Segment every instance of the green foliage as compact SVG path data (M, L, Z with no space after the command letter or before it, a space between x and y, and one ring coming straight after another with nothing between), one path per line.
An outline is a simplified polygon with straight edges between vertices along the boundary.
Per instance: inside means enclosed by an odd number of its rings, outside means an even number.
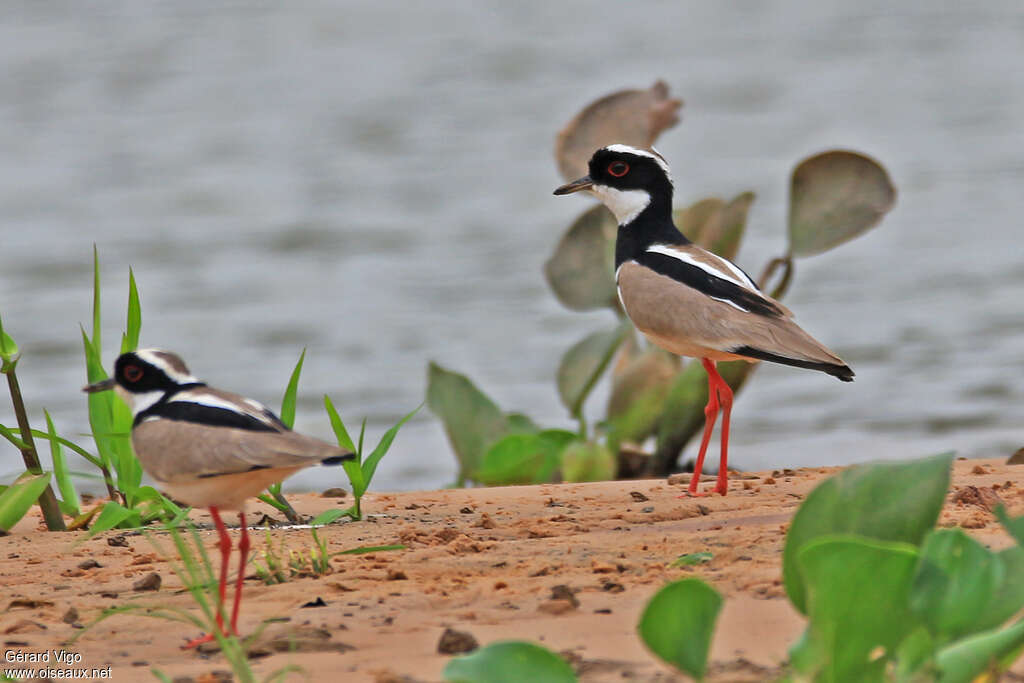
M466 655L454 658L447 664L442 673L443 679L450 683L521 683L525 681L534 681L548 683L575 683L577 679L571 667L558 655L541 646L521 641L498 641Z
M551 481L561 464L561 455L566 446L577 439L576 434L562 430L544 430L539 432L526 434L511 434L499 440L488 449L477 475L478 480L488 485L529 484Z
M853 466L817 486L808 496L794 517L787 534L783 557L783 580L788 595L794 606L803 613L807 613L804 581L797 564L797 557L803 546L821 536L848 533L879 540L903 542L918 546L936 521L949 485L949 475L952 453L917 460Z
M678 556L669 566L674 567L691 566L710 562L714 555L710 552L705 551L703 552L689 553Z
M998 552L991 551L960 530L933 528L949 482L950 454L900 463L879 463L852 467L818 485L799 508L787 535L784 557L787 591L795 607L809 618L805 634L790 650L791 681L938 681L949 683L996 680L1024 650L1024 618L1006 625L1024 606L1024 546L1019 544ZM653 597L641 621L641 636L657 655L698 679L705 672L707 645L717 612L694 598L681 596L669 606L664 595L672 583ZM704 601L714 603L717 593L698 579L687 579L708 597ZM996 512L1009 532L1019 531L1021 519L1012 520L1000 511ZM686 658L674 653L688 648ZM679 631L679 623L687 624L688 631Z
M13 339L3 330L2 317L0 317L0 374L7 374L13 371L16 365L20 355L19 348Z
M544 276L557 300L573 311L611 310L619 325L598 329L570 347L563 355L555 376L558 394L570 417L578 421L579 440L594 442L604 437L606 447L619 459L622 444L638 445L654 433L657 437L656 452L640 466L623 459L623 466L603 468L613 476L664 475L673 470L683 448L702 430L707 393L706 376L700 362L681 366L652 347L640 348L637 334L620 306L615 278L616 219L601 204L584 210L561 237L544 266ZM894 203L895 191L882 165L858 153L832 150L805 159L795 167L792 178L788 249L783 256L769 261L761 286L782 266L784 274L770 295L782 298L793 278L793 259L825 252L876 225ZM574 169L583 174L592 151L607 144L632 140L641 147L652 145L662 130L676 124L679 101L669 99L667 87L661 82L648 90L628 90L606 96L585 107L558 136L555 158L563 174ZM490 449L517 433L539 431L512 429L505 414L465 377L430 364L427 397L429 408L442 420L460 466L458 485L469 479L490 483L478 470ZM673 211L676 224L691 241L730 260L738 254L755 194L745 191L731 199L705 198ZM583 407L594 386L606 375L613 366L612 393L605 419L589 431ZM719 371L735 392L741 390L754 365L739 361L719 364ZM510 440L503 451L516 452L509 444L536 443L524 437Z
M575 440L563 448L561 455L561 470L563 480L569 482L603 481L615 478L618 462L610 450L602 444L590 441L586 442Z
M365 431L365 418L362 424L358 442L354 444L341 418L329 396L324 395L324 404L340 447L355 452L355 458L342 463L349 480L354 500L354 504L342 513L357 521L362 519L361 500L371 482L380 461L388 451L401 427L419 411L419 406L399 420L396 424L386 431L372 452L364 460L363 451L363 438Z
M20 520L37 500L49 484L51 473L47 472L36 474L26 472L0 493L0 535L4 535Z
M714 626L722 605L722 599L718 592L699 579L691 578L673 582L660 589L648 603L639 621L638 630L645 645L658 657L698 680L703 679Z

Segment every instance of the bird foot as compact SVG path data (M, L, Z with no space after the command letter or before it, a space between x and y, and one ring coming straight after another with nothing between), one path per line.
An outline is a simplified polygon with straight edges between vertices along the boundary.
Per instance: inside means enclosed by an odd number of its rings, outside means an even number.
M212 633L207 633L192 640L181 646L181 650L193 649L203 644L214 641L217 637ZM237 631L233 635L238 636Z

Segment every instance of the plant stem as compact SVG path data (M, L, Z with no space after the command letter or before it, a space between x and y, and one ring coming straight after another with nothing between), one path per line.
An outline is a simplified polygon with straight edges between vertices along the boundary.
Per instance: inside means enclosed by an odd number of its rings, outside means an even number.
M13 405L21 436L27 448L21 449L26 468L35 475L43 472L38 456L15 370L11 368L6 374ZM47 486L38 500L48 531L65 531L66 527L51 485Z

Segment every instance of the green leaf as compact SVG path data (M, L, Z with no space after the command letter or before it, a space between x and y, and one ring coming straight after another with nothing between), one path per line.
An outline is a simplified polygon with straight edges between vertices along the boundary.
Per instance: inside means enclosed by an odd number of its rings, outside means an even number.
M638 627L641 638L647 647L661 659L698 680L703 679L706 669L708 654L716 621L722 605L722 598L716 590L698 578L688 578L666 585L649 601L641 617Z
M122 339L121 354L136 350L138 347L141 328L141 307L136 283L132 269L129 267L129 291L126 326L126 331Z
M561 303L568 308L582 311L609 307L618 308L618 297L614 274L615 269L614 248L617 231L617 224L612 214L601 204L587 210L575 221L562 238L544 267L545 276L551 288Z
M23 517L44 491L49 483L51 476L51 472L44 472L40 474L33 474L26 472L0 493L0 531L7 532Z
M293 427L296 412L297 392L298 384L305 356L306 349L304 348L296 365L291 375L284 395L282 401L280 419L289 429Z
M102 347L101 340L101 299L100 276L100 267L98 257L98 249L95 242L93 246L94 257L93 280L93 308L92 312L93 334L91 341L92 345L96 351L97 358ZM90 378L90 382L95 381Z
M324 404L339 446L352 452L356 452L356 448L342 420L329 396L324 394Z
M613 433L617 442L626 441L640 443L655 431L665 407L665 401L681 367L678 356L656 348L652 348L625 361L620 360L613 375L611 391L606 411L609 424L609 433Z
M137 527L141 525L141 518L138 511L127 508L114 501L108 501L89 529L88 539L97 534L123 525L130 527Z
M0 374L7 374L15 369L19 356L19 348L12 338L4 331L2 323L2 318L0 318Z
M910 599L911 608L943 643L981 629L977 627L997 590L1004 580L1005 569L999 557L971 538L962 529L936 529L927 536L921 548L921 561L916 574Z
M316 516L309 523L312 527L327 525L332 523L341 517L345 515L345 510L334 508L325 511Z
M710 562L713 557L713 553L704 551L706 552L687 553L679 556L668 566L673 567L691 566Z
M20 450L28 449L28 445L18 437L14 431L4 425L0 425L0 436L2 436L13 445Z
M465 376L448 370L432 362L429 366L426 402L431 411L442 420L450 442L460 464L460 479L475 477L489 445L506 433L507 420L498 407Z
M919 623L907 606L918 557L917 549L907 543L883 541L854 536L826 536L817 538L801 547L797 561L806 586L806 606L809 619L808 644L819 654L824 665L817 680L834 681L857 681L882 680L887 662L895 659L896 649L905 636L917 628Z
M848 533L885 541L899 541L918 545L935 524L949 485L952 454L948 453L916 460L855 465L828 479L813 489L795 515L787 533L783 556L783 577L785 588L795 608L806 615L807 609L804 582L797 565L797 557L802 547L820 536Z
M623 322L612 329L593 332L567 350L563 356L557 372L557 386L561 400L573 417L580 418L583 404L629 331L630 326L628 322Z
M470 654L452 659L443 670L442 678L450 683L521 683L529 681L548 683L575 683L577 679L571 667L560 657L546 648L530 643L518 641L499 641L488 645Z
M561 455L566 446L578 438L575 433L562 430L545 430L535 434L512 434L497 441L487 452L476 478L483 483L489 485L529 484L549 482L561 464Z
M1002 579L996 586L987 606L981 610L978 620L973 626L974 631L988 630L1002 624L1024 607L1024 546L1012 546L995 554L995 560L1002 568Z
M1001 504L995 508L995 514L1004 528L1016 541L1019 545L1024 546L1024 515L1012 519L1007 512L1005 507Z
M686 208L676 210L673 214L677 227L690 239L704 248L728 259L735 259L746 226L749 209L756 197L753 192L745 192L735 197L727 203L717 198L704 199Z
M939 671L938 683L970 683L986 671L1004 671L1012 662L1004 661L1012 658L1024 645L1024 618L1004 629L990 631L959 640L939 652L936 657L936 664ZM985 680L998 680L998 675Z
M789 254L798 257L810 256L829 250L875 226L895 204L896 191L886 171L880 164L866 156L851 151L835 150L813 156L803 161L794 169L791 180L789 219Z
M563 480L569 482L579 482L604 481L614 479L617 473L618 464L616 458L609 449L600 444L592 442L575 441L568 444L561 453L561 468Z
M373 553L377 552L401 550L406 549L406 545L395 544L397 545L365 546L340 551L336 554L343 555L353 555Z
M365 458L361 464L362 473L365 487L363 493L371 482L378 464L389 449L401 427L418 412L422 405L421 404L402 418L384 434L378 444L368 457Z
M53 470L61 496L65 514L76 517L80 514L80 501L65 460L61 444L58 439L52 417L44 408L44 414L47 425L47 430L53 466Z

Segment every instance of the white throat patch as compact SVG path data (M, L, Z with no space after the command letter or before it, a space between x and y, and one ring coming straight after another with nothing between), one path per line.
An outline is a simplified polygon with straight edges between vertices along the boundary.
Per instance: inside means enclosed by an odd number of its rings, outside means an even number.
M650 203L651 197L648 192L640 189L628 190L619 190L606 185L594 184L589 190L595 195L610 209L615 216L619 225L626 225L636 218Z

